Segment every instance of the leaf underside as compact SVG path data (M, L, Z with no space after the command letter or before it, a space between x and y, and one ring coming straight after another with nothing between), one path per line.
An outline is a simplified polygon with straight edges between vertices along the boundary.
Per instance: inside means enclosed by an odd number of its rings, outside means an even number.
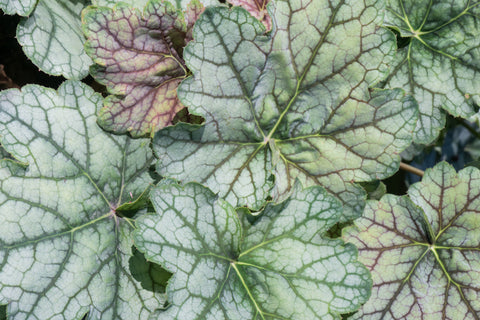
M115 215L115 209L123 203L139 197L152 181L148 173L152 157L147 140L138 140L106 134L96 125L96 112L103 98L81 82L67 81L56 91L35 85L26 85L21 91L14 89L3 91L0 95L0 135L2 144L18 161L29 165L25 167L13 167L11 161L0 161L0 304L8 303L8 315L13 319L81 319L88 312L88 319L142 319L164 303L164 294L142 289L142 284L130 276L129 261L132 255L132 223Z
M365 192L352 182L379 179L392 175L398 168L399 154L410 142L412 129L416 122L416 103L401 90L369 92L368 87L377 83L387 74L388 63L394 50L394 40L391 32L375 27L379 22L377 1L356 2L310 1L303 6L297 1L274 1L269 4L270 15L273 20L273 31L266 36L263 25L241 8L207 8L196 24L193 32L195 40L189 43L184 52L185 62L194 75L183 81L178 90L181 101L192 113L205 117L206 123L203 127L181 124L160 131L154 138L154 150L158 159L157 170L161 175L185 181L196 181L206 185L235 206L247 206L255 210L261 208L270 196L277 202L287 197L297 178L306 186L321 184L341 198L345 206L345 220L358 216L364 204Z
M386 15L384 25L399 31L400 35L408 40L408 45L400 49L392 65L392 70L385 87L401 87L413 95L419 104L419 120L415 129L414 142L426 144L432 142L438 135L445 124L445 110L454 116L468 118L474 114L480 102L480 93L478 89L480 85L480 38L479 1L455 0L388 0Z
M370 299L353 318L354 319L479 319L480 313L480 171L472 167L465 168L457 174L451 166L445 163L441 163L426 171L422 182L412 185L408 191L409 197L385 196L379 201L367 202L364 216L355 222L357 227L345 230L344 239L353 243L359 248L359 260L369 268L372 274L373 284L372 295Z
M319 237L338 221L341 213L341 203L319 186L300 191L297 187L291 198L279 205L268 205L253 225L247 228L243 227L233 207L199 184L190 183L182 187L167 180L160 184L152 190L151 198L157 214L145 215L138 219L134 242L148 258L174 273L167 287L169 306L165 311L157 314L160 319L206 320L281 319L287 320L306 319L341 319L339 314L353 311L368 299L371 282L365 268L356 261L356 248L341 241Z

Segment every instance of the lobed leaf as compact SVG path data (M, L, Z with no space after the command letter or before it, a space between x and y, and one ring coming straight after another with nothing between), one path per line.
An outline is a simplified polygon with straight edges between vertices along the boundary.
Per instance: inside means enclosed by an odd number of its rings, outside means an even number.
M386 82L386 87L401 87L413 95L419 104L419 118L415 131L414 142L426 144L432 142L438 135L445 124L445 117L444 110L457 117L468 118L476 112L476 107L480 102L480 94L478 90L480 83L480 49L479 1L455 0L440 0L436 1L428 0L415 1L411 0L388 0L386 17L384 25L392 28L398 31L402 37L407 38L407 45L399 49L393 64L391 73Z
M138 140L106 134L96 125L96 112L103 98L82 82L68 81L59 86L58 92L36 85L27 85L21 90L13 89L0 92L0 134L2 146L17 159L28 166L14 168L12 161L0 161L0 304L8 304L8 315L13 319L81 319L88 312L88 319L143 319L165 301L164 294L143 289L142 284L130 276L129 261L132 256L132 223L115 212L122 204L140 196L152 180L148 172L152 158L148 140Z
M43 71L52 75L62 75L68 79L81 79L88 75L89 66L93 63L85 52L84 47L84 40L81 28L81 23L80 14L82 10L89 2L88 0L80 0L76 1L66 0L39 0L34 10L29 17L22 18L17 28L17 38L27 57L37 66Z
M368 272L356 259L356 248L351 245L345 245L342 241L319 237L339 220L341 213L341 203L320 187L312 187L303 191L296 188L291 198L278 205L267 205L254 224L245 229L233 207L199 184L191 183L180 186L167 179L152 190L151 198L157 214L145 215L138 219L135 242L140 251L145 252L147 258L161 265L174 273L166 290L170 306L163 312L156 314L162 319L206 320L263 319L341 319L340 314L355 310L368 299L371 281Z
M142 15L140 11L120 2L115 8L97 7L88 7L83 14L84 31L87 37L86 50L98 66L91 68L91 73L96 80L105 85L113 95L106 98L103 109L99 113L99 122L105 129L120 133L129 132L134 136L140 136L151 133L170 124L176 113L183 108L177 97L177 85L186 77L186 68L179 52L184 47L187 30L183 16L170 3L154 0L148 3Z
M358 216L364 204L365 192L352 182L381 179L394 173L398 168L399 158L398 153L410 144L412 129L416 122L416 106L414 100L399 90L369 92L368 87L377 83L386 75L394 44L391 32L376 27L379 20L379 3L375 1L358 2L321 0L308 2L278 0L270 4L270 15L273 20L273 31L266 36L263 25L241 8L207 8L195 25L194 32L195 40L189 43L184 52L187 65L194 75L183 81L178 90L181 101L194 113L205 118L207 123L203 127L181 124L161 130L155 137L153 144L158 161L157 168L158 174L186 181L196 181L206 185L235 206L247 206L255 210L260 209L271 195L276 202L287 198L296 178L306 186L321 184L341 197L346 207L345 220Z
M472 167L465 168L457 174L451 166L443 162L426 171L422 181L411 186L408 192L409 196L400 197L386 194L380 201L369 201L362 218L355 221L356 227L345 230L344 239L353 243L359 248L359 260L369 268L372 274L373 286L371 298L352 319L478 319L480 312L480 202L480 171Z
M267 31L270 31L272 27L271 19L267 11L267 5L270 0L228 0L229 3L235 6L240 6L247 10L253 16L263 23Z

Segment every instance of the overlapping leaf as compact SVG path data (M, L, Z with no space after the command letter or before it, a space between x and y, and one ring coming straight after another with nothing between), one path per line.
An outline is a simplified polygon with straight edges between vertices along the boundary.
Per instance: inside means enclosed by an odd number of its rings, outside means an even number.
M242 225L233 207L206 188L195 183L190 183L182 187L167 180L152 190L151 198L157 214L143 216L137 220L135 243L148 258L175 273L166 288L170 307L158 317L162 319L202 320L285 319L291 320L302 319L340 319L339 315L356 309L368 299L371 282L368 272L356 259L356 250L354 246L346 245L340 240L321 238L318 233L323 234L337 222L341 214L341 203L320 187L312 187L302 191L296 188L291 198L279 205L268 205L254 224L245 230Z
M194 76L182 82L178 95L192 113L204 116L207 125L200 127L182 124L162 130L155 136L154 149L159 159L157 169L161 175L174 177L184 181L195 181L205 184L235 206L248 206L255 209L262 207L270 195L277 201L285 198L297 178L306 186L321 184L341 197L347 206L346 217L356 217L363 205L364 192L350 182L370 180L389 176L398 169L398 153L409 144L411 131L416 121L416 104L400 90L368 92L368 86L376 83L386 75L386 65L394 48L392 33L377 28L379 4L375 1L313 1L309 2L280 0L270 3L274 31L266 36L263 25L241 8L207 8L196 24L194 31L195 39L185 48L184 57Z
M12 14L17 14L23 16L27 16L33 11L38 0L0 0L0 8L5 14L14 15Z
M244 8L256 18L263 23L267 31L271 30L272 25L270 16L268 14L267 9L267 5L270 0L228 0L228 2L235 6L240 6Z
M387 15L384 24L399 31L400 35L409 39L407 45L399 50L387 83L387 87L401 87L413 94L419 103L420 114L415 133L415 141L419 143L428 143L434 140L444 125L445 121L444 109L455 116L467 117L473 115L476 111L476 107L480 102L480 38L479 1L461 0L423 0L419 1L409 0L388 0Z
M164 296L144 289L130 274L129 263L133 243L131 221L116 215L115 210L122 204L138 197L148 187L151 180L148 171L152 156L148 146L148 140L137 140L105 134L96 123L96 109L101 106L102 97L84 84L72 81L63 83L57 91L29 84L20 90L12 89L0 93L0 134L2 146L28 167L18 167L13 170L11 161L0 162L0 304L8 303L8 315L13 319L82 319L85 313L89 313L88 319L145 319L148 314L164 303Z
M83 46L84 40L81 28L81 21L80 16L81 10L90 2L87 0L80 0L76 1L68 0L39 0L34 10L29 17L22 18L17 29L17 38L27 57L44 72L54 75L62 75L69 79L82 79L88 74L89 66L93 63L86 53Z
M478 319L480 315L480 170L470 167L462 170L457 174L451 166L445 163L440 163L432 169L427 170L422 182L412 185L408 192L410 197L384 196L380 202L372 201L368 203L363 217L355 222L357 228L349 229L345 234L345 239L354 243L359 249L359 259L371 270L373 281L372 296L353 319Z
M92 2L94 5L111 7L112 8L120 2L125 3L134 8L143 9L149 0L93 0ZM170 0L169 2L175 5L178 9L187 10L192 0ZM217 0L200 0L199 2L204 6L211 6L220 5L220 2Z
M180 53L187 40L188 27L182 15L171 3L154 0L148 3L142 16L139 10L121 3L114 8L98 7L90 7L83 12L84 31L89 40L86 45L87 51L98 65L92 68L92 75L100 82L106 85L112 95L107 98L99 115L99 123L106 129L121 133L129 131L133 136L140 136L154 132L170 124L176 113L183 108L177 97L177 86L184 79L187 71ZM191 18L203 10L199 2L193 1L193 8L186 17Z

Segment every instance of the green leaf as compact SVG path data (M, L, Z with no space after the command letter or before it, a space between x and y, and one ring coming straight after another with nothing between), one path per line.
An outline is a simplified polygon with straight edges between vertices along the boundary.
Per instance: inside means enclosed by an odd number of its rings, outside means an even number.
M470 167L462 170L457 174L451 166L443 162L426 171L422 181L411 186L408 192L409 196L402 197L387 195L379 201L368 201L363 218L356 220L356 228L346 229L343 238L354 243L359 249L359 260L371 270L373 281L372 297L352 319L478 319L480 312L480 170Z
M270 0L228 0L229 3L235 6L240 6L247 10L251 14L256 18L263 23L267 31L271 30L272 24L270 16L268 14L266 7Z
M98 6L106 6L112 8L117 4L121 2L128 4L131 8L143 9L149 0L93 0L92 3ZM169 2L175 5L179 9L186 10L192 1L193 0L169 0ZM199 2L205 6L211 6L220 5L220 2L217 0L200 0Z
M180 54L177 50L183 50L187 31L183 16L169 3L155 0L148 3L142 15L138 9L134 9L124 4L119 4L113 9L102 7L89 7L83 13L84 31L87 37L86 50L97 65L91 69L91 73L96 80L105 85L113 95L106 98L103 109L99 112L99 122L102 127L119 133L130 132L134 136L140 136L154 132L170 124L176 113L183 108L177 97L177 86L185 77L187 72Z
M169 308L158 316L163 319L203 320L238 319L340 319L339 314L353 311L368 299L371 282L369 274L361 264L355 261L357 252L353 245L345 245L342 241L319 237L337 222L341 214L341 203L319 186L301 191L296 187L291 198L278 205L267 205L253 226L244 229L233 207L206 188L196 183L189 183L183 187L167 180L152 190L151 198L157 214L143 216L137 220L135 243L148 259L161 265L174 273L167 288Z
M114 7L121 2L126 4L130 7L139 9L143 9L146 5L149 0L92 0L92 4L96 6L99 6L112 8Z
M0 8L5 14L12 15L17 14L23 16L27 16L33 11L38 0L0 0Z
M432 142L438 135L445 124L445 115L442 108L455 116L468 117L476 113L476 107L480 102L480 93L478 89L480 85L480 57L479 42L480 36L479 1L455 0L423 0L419 1L409 0L388 0L387 13L384 24L398 31L402 37L408 38L408 44L404 47L399 49L386 85L390 87L401 87L414 96L418 102L420 112L414 138L414 142L426 144Z
M143 9L149 0L92 0L93 4L97 6L107 7L112 8L116 5L121 2L128 4L129 7L140 9ZM181 9L186 10L192 1L196 0L170 0L169 2L175 5L177 9ZM201 0L198 2L205 6L215 6L220 5L220 2L217 0Z
M89 0L39 0L35 9L30 16L22 19L17 28L17 38L27 57L37 66L43 71L52 75L62 75L68 79L81 79L88 75L89 66L93 63L86 53L83 46L84 40L81 28L80 12L88 4Z
M12 171L0 161L0 177L0 304L8 303L9 316L13 319L81 319L88 312L88 319L145 319L147 315L165 302L163 295L143 289L141 284L129 274L129 260L132 255L132 222L116 214L116 208L131 198L136 199L148 187L151 180L148 171L152 158L148 140L133 140L125 136L108 135L96 125L96 111L101 105L102 97L82 82L68 81L59 86L58 92L36 85L26 85L21 91L14 89L3 91L0 95L0 134L2 146L21 162L29 164L25 170Z
M179 88L180 99L192 112L205 118L207 124L203 127L182 124L160 131L154 138L154 150L159 159L157 167L159 174L185 181L196 181L206 185L235 206L248 206L255 210L260 209L271 195L276 202L287 198L296 178L306 186L321 184L341 197L347 208L345 216L349 218L358 216L364 203L365 192L351 182L381 179L394 173L398 168L399 158L398 153L410 143L412 129L416 122L416 106L414 101L400 90L369 92L368 87L378 82L387 72L387 65L394 46L391 32L375 27L378 21L378 2L366 1L366 7L356 1L336 2L324 0L314 1L302 6L300 1L279 1L271 2L270 8L273 21L273 32L266 36L263 25L241 8L207 8L195 25L194 32L195 39L185 48L184 57L194 76L184 80Z

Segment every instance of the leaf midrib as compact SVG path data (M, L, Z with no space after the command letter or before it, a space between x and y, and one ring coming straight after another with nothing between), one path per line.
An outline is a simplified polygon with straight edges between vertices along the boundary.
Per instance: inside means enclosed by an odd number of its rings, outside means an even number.
M289 110L296 100L298 96L301 92L300 88L306 75L310 69L317 54L323 44L333 25L333 21L334 21L339 10L344 4L346 0L342 0L333 11L331 16L327 27L323 33L311 55L306 65L305 69L298 79L296 88L293 96L288 103L286 107L279 117L279 118L264 140L265 145L273 136L273 135L277 130L283 119ZM291 60L294 65L295 58L293 59L291 50L290 49ZM254 112L253 115L258 126L258 121L256 117ZM257 128L262 132L263 132L260 127ZM290 34L290 27L289 30L289 36Z

